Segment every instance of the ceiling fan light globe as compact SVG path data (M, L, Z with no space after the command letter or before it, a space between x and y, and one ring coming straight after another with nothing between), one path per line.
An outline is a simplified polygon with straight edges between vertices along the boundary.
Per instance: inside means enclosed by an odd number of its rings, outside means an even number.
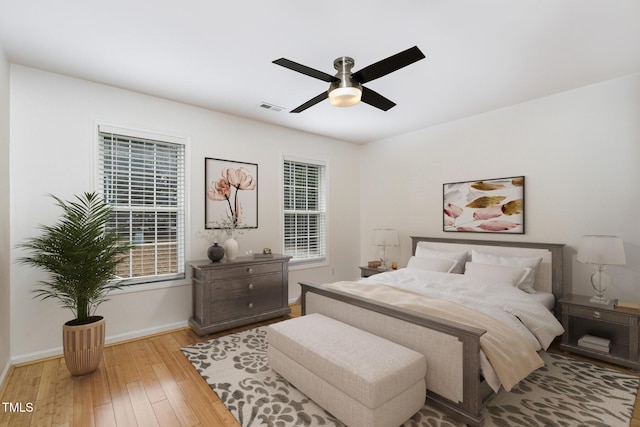
M362 94L362 92L359 88L355 87L337 87L339 88L332 89L329 93L329 99L332 105L340 107L347 107L352 106L360 102Z

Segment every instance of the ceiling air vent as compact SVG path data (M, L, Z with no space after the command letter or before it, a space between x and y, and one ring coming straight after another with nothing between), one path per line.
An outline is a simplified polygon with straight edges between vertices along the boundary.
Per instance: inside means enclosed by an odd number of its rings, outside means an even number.
M276 112L279 112L283 110L285 108L264 102L263 102L259 104L258 103L259 107Z

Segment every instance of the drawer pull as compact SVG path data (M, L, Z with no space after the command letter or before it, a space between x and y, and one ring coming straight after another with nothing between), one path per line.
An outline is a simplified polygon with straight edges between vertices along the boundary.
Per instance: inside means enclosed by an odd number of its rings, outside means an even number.
M248 267L246 271L249 273L253 273L253 269L252 267Z
M600 319L601 317L601 313L598 311L594 311L593 313L593 317L597 319Z
M248 306L248 308L252 309L254 306L254 304L253 303L249 303Z
M248 289L252 290L253 288L254 290L254 284L251 283L248 285Z

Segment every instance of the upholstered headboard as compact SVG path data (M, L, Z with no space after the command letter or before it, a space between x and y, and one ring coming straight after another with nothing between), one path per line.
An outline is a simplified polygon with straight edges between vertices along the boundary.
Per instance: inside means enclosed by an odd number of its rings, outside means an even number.
M555 312L558 313L558 301L563 297L563 244L495 241L468 239L421 237L412 237L412 254L416 254L416 248L420 245L434 250L445 251L466 251L470 253L474 250L500 256L543 257L539 268L535 288L540 291L553 293L556 303Z

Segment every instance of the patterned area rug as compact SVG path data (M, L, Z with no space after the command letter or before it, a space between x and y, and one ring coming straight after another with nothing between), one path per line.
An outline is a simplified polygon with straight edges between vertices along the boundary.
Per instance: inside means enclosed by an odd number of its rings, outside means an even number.
M486 426L564 426L571 427L581 425L610 427L629 426L640 378L554 354L544 353L545 366L532 373L509 393L502 391L491 398L484 412ZM321 408L268 367L266 330L262 327L181 348L184 354L243 427L260 426L296 427L301 426L343 426L343 424ZM421 410L405 423L403 427L430 426L462 426L458 422L430 406L428 402Z

